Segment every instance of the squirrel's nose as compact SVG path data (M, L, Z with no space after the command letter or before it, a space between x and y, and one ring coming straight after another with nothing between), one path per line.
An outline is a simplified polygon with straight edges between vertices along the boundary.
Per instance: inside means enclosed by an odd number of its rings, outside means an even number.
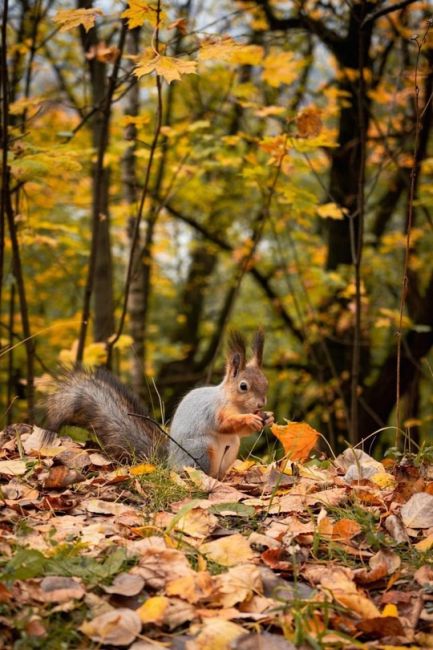
M266 402L266 398L261 398L263 399L257 400L257 407L258 409L262 409L265 406Z

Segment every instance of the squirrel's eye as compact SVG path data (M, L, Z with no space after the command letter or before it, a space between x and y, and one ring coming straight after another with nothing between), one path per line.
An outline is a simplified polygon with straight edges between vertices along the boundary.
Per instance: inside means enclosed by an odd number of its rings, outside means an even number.
M239 389L243 392L244 392L248 391L249 387L248 383L245 381L241 381L239 385Z

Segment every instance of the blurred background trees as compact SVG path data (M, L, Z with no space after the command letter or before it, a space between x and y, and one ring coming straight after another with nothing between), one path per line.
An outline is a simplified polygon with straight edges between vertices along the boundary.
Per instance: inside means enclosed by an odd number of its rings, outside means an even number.
M34 384L43 391L45 378L61 363L108 364L158 412L163 401L167 418L181 395L198 383L218 380L222 372L224 335L230 326L249 334L261 323L267 331L266 367L271 386L269 406L280 419L307 420L326 435L334 447L346 440L354 443L382 427L399 424L416 441L428 438L433 414L431 352L433 341L433 215L431 136L433 101L433 33L430 2L381 0L225 1L131 2L70 2L3 0L1 104L2 172L0 239L1 305L0 403L3 420L33 416Z

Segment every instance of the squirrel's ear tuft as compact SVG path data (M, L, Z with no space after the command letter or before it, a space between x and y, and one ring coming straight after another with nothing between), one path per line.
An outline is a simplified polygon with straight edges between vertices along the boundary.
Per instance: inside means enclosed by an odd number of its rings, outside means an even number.
M264 338L264 332L262 328L258 328L254 336L252 345L253 355L250 363L259 367L261 367L263 362Z
M228 345L227 368L227 374L230 374L232 377L236 377L240 371L244 369L246 361L246 345L244 337L238 331L232 331L229 336Z

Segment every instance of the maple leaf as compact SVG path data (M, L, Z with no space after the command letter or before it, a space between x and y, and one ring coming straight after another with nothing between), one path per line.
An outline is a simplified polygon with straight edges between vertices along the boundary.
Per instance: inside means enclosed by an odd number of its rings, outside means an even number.
M83 26L86 32L87 32L94 27L96 16L104 14L100 8L91 8L89 9L82 9L70 10L66 9L58 11L53 18L53 21L59 24L61 32L68 31L76 27Z
M290 459L294 461L301 461L306 459L316 443L319 433L307 423L303 422L289 422L287 425L281 425L273 424L271 428L272 433L279 439L283 446L285 453L289 455Z
M163 56L156 54L153 58L149 59L147 55L138 59L136 67L134 69L134 74L139 78L154 71L165 79L169 83L175 80L180 80L182 74L192 74L196 73L197 63L194 61L188 61L172 57Z
M303 67L304 63L295 59L293 52L273 52L265 58L263 65L263 80L269 85L276 88L283 84L290 84L295 81L301 68Z
M121 17L127 19L128 23L128 28L131 29L141 26L146 22L150 23L155 28L158 24L158 12L156 3L151 3L143 2L143 0L127 0L128 8L121 15ZM159 12L159 24L165 17L165 13L162 11Z
M201 61L215 60L226 61L243 65L243 64L256 65L260 63L263 57L263 47L255 45L244 45L238 42L230 36L211 36L202 40L198 56Z

